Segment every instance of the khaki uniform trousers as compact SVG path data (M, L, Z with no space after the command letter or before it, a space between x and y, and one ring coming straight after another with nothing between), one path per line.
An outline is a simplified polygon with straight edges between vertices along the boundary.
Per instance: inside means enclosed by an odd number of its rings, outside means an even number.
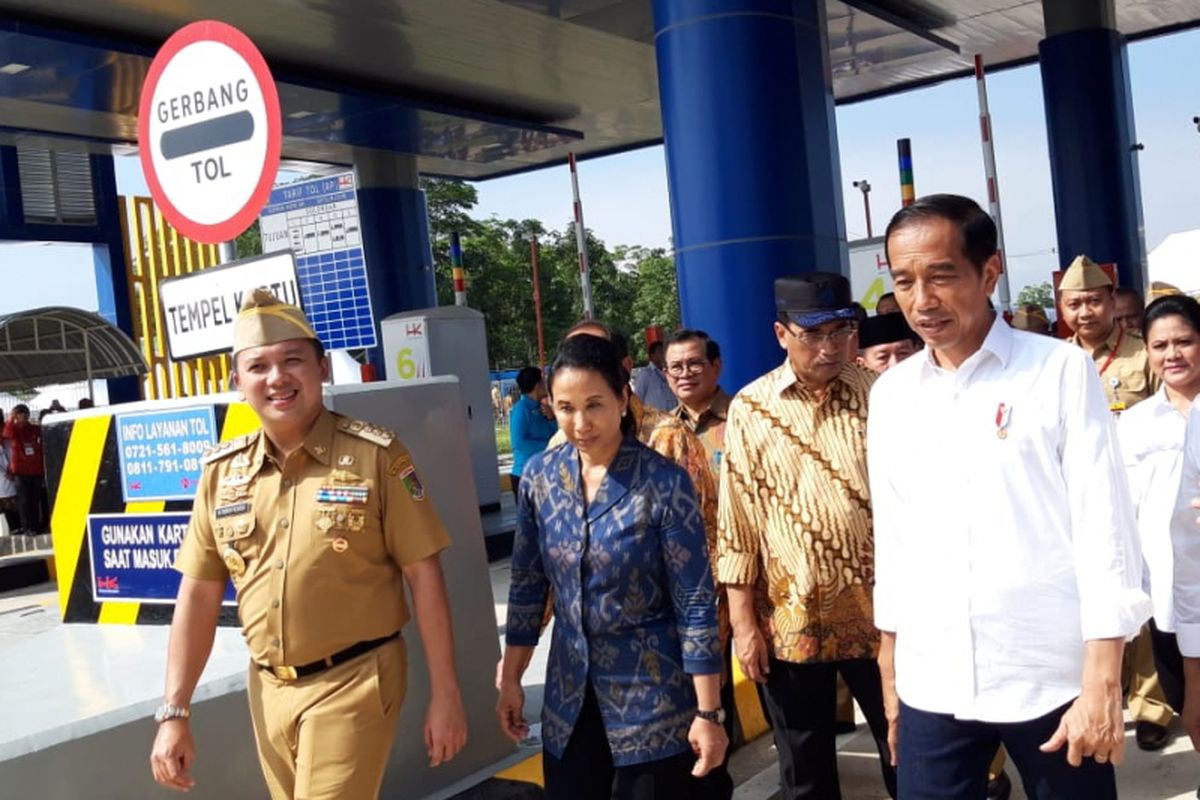
M249 702L259 757L272 800L364 800L377 797L388 760L406 687L406 654L403 639L396 639L349 661L294 682L283 681L251 664L248 679Z
M1122 669L1123 675L1122 684L1126 691L1127 704L1132 718L1137 722L1145 721L1167 727L1174 716L1174 712L1167 702L1159 683L1153 655L1152 641L1148 626L1144 626L1136 638L1125 647Z

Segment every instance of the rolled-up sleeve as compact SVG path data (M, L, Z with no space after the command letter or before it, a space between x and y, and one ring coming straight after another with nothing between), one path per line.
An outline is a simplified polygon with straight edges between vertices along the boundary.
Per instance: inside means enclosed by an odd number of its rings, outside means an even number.
M717 674L723 669L717 618L716 597L710 566L703 520L690 479L682 469L678 469L665 506L660 542L671 597L673 602L681 645L684 671L689 674Z
M725 585L746 585L754 583L759 571L759 549L761 530L755 523L755 513L751 506L754 496L752 485L752 455L749 451L746 427L750 422L745 407L740 398L735 397L730 406L727 421L719 489L717 551L716 556L718 580Z
M888 425L886 421L887 401L879 396L877 382L870 397L867 428L867 462L872 511L875 564L875 583L873 592L874 622L880 631L896 632L899 617L898 606L901 596L896 588L897 576L902 574L902 568L897 562L903 552L898 544L901 533L899 528L906 517L899 497L892 482L888 456L894 446L887 439Z
M1182 655L1191 658L1200 658L1200 527L1197 523L1197 510L1192 508L1192 502L1200 493L1200 417L1197 407L1193 406L1188 419L1181 479L1170 527L1174 563L1173 572L1173 600L1177 641Z
M1098 374L1086 354L1072 354L1064 366L1061 386L1063 439L1061 464L1067 491L1075 572L1080 600L1081 631L1084 641L1134 636L1151 614L1151 601L1142 588L1142 560L1136 525L1136 518L1111 415Z
M533 478L521 481L518 490L517 524L514 537L505 637L507 645L515 646L535 646L539 639L549 591L549 584L541 556L539 524L533 491L538 472L537 465L542 459L538 455L527 467L527 475Z

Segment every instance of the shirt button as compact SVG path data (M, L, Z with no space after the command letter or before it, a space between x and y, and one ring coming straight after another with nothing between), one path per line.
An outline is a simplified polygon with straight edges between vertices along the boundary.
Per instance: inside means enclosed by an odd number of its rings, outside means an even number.
M283 479L282 485L284 489L290 489L293 485L293 481L290 479Z
M277 609L279 608L281 604L279 600L275 599L276 600L272 600L271 605L272 608Z
M275 648L279 648L281 643L279 638L274 638L272 641L272 646Z
M289 521L286 519L282 519L277 522L279 528L286 529L289 527Z
M277 560L274 565L276 569L280 569L281 571L284 567L284 562L281 560Z

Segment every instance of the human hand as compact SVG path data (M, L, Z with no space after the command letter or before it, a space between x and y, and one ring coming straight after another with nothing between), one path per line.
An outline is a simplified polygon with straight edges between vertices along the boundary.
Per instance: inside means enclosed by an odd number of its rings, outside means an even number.
M752 680L758 683L765 683L766 677L769 673L769 649L760 629L757 625L748 625L741 629L734 628L734 652L740 663L743 673Z
M894 676L891 680L884 676L882 682L883 705L888 726L887 735L887 742L890 755L891 764L894 768L898 763L898 734L900 711L900 705L897 690L896 692Z
M692 770L692 775L698 778L702 777L723 763L725 754L729 743L727 735L722 725L705 720L697 716L693 721L688 734L688 740L698 759Z
M525 698L523 689L518 680L501 680L499 687L499 695L496 710L498 721L502 730L506 736L515 742L519 742L529 735L529 726L523 715L523 709Z
M436 767L453 759L467 742L467 728L466 717L460 693L455 689L451 691L435 692L431 698L424 723L424 736L431 767Z
M160 723L154 740L150 762L153 776L157 783L165 787L181 791L188 791L196 785L189 772L195 757L195 747L188 719L171 719Z
M1124 753L1124 729L1122 709L1122 695L1119 687L1111 684L1101 684L1090 686L1085 684L1082 692L1063 715L1058 727L1049 740L1038 748L1045 753L1055 752L1067 745L1067 760L1070 765L1077 767L1081 765L1084 758L1091 757L1101 764L1110 762L1115 766L1122 762Z

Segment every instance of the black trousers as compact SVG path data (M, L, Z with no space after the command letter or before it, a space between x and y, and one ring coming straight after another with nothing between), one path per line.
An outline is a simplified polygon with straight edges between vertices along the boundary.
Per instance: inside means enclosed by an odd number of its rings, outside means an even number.
M1164 632L1158 629L1153 618L1149 622L1153 655L1160 686L1167 702L1177 714L1182 714L1185 694L1183 659L1174 633Z
M723 762L701 778L691 778L690 800L731 800L734 789L733 780L728 770L728 762L735 740L740 740L741 736L736 711L732 674L732 646L727 646L725 650L725 662L724 673L728 677L720 692L721 707L726 711L725 730L730 742Z
M773 727L781 774L781 800L840 800L841 796L837 765L835 724L836 718L836 676L840 674L866 717L880 755L883 780L889 794L896 798L896 772L891 765L887 741L887 723L883 708L882 685L877 663L871 658L818 663L796 664L771 658L766 687L766 703Z
M582 709L567 746L560 759L544 752L543 764L546 800L676 800L689 797L690 771L696 759L690 751L656 761L621 767L614 766L594 690L589 685Z
M1054 753L1042 753L1039 748L1052 735L1070 704L1065 705L1037 719L1014 723L992 723L957 719L950 715L927 712L907 706L901 702L898 766L901 794L904 800L982 800L986 797L987 769L999 745L1003 744L1019 772L1027 797L1031 800L1117 800L1115 774L1110 763L1101 764L1088 757L1079 768L1070 766L1066 757L1066 746Z
M46 527L42 519L42 476L14 475L17 489L17 505L21 528L30 533L36 533L44 531Z

